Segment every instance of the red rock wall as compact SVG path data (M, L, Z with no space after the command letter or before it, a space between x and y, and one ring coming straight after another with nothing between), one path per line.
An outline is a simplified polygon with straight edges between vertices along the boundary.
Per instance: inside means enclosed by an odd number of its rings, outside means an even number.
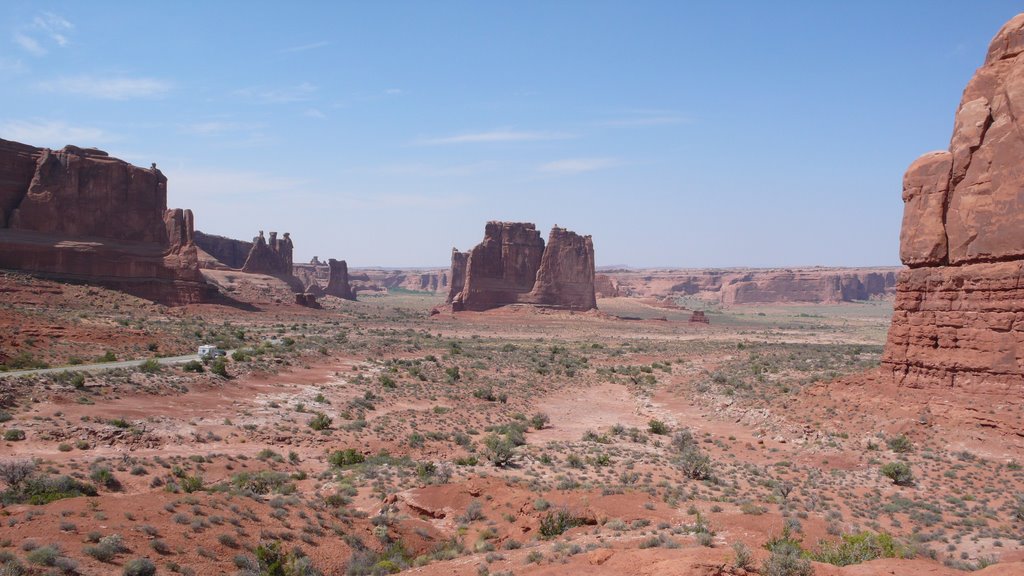
M324 293L330 295L349 300L355 300L356 297L350 285L347 264L344 260L340 261L331 258L328 263L329 267L329 280Z
M905 203L900 252L903 262L911 268L899 274L894 315L882 364L903 385L915 387L955 387L983 393L1010 392L1019 400L1024 389L1024 175L1024 133L1019 111L1024 102L1024 13L1011 20L994 38L984 63L966 87L956 116L949 150L927 154L912 163L904 178L903 197Z
M562 228L554 227L550 233L547 245L544 249L535 284L530 296L530 301L537 304L548 305L572 309L587 310L596 309L594 249L591 236L582 236Z
M183 304L201 301L210 292L199 272L191 210L166 210L166 178L154 167L145 169L133 166L97 150L69 146L56 152L0 139L0 258L0 267L27 271L56 278L98 283L167 304Z
M241 269L244 265L254 243L210 234L206 234L200 231L195 231L195 239L197 246L215 259L225 267L233 269Z
M449 292L446 303L451 304L460 294L465 286L465 280L469 254L468 252L459 252L456 248L452 248L450 276L451 277Z
M463 257L463 253L453 250L449 302L455 310L485 310L505 305L521 303L584 310L596 308L594 292L594 257L591 239L557 227L552 230L547 247L533 223L512 223L492 221L486 224L484 240Z

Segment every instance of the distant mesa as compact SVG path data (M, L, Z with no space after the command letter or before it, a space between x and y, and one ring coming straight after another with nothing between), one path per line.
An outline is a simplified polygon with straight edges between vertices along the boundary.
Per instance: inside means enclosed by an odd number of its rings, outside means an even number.
M558 227L552 228L546 245L533 223L491 221L487 223L483 241L466 254L453 249L451 271L451 287L447 301L454 311L470 310L481 311L513 304L529 304L571 310L596 310L594 252L592 239Z
M67 146L57 151L0 139L0 268L20 270L47 277L100 284L165 304L180 305L205 301L212 293L200 273L191 210L166 209L167 180L157 167L141 168L112 157L100 150Z
M909 166L903 181L904 214L900 242L900 257L909 268L900 274L896 290L895 309L883 358L883 367L901 386L950 389L988 394L1006 394L1020 402L1024 388L1024 173L1024 141L1019 110L1024 94L1024 13L1011 19L992 40L986 59L965 88L956 116L949 150L925 154Z
M630 297L649 298L692 297L700 301L727 306L751 304L827 304L889 298L894 295L898 268L797 268L777 269L623 270L607 271L596 276L595 283L598 298Z

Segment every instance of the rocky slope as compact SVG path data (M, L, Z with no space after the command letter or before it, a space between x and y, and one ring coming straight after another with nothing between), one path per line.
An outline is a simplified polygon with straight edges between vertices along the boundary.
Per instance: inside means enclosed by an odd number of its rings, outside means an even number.
M954 388L979 393L1010 394L1019 399L1024 387L1024 175L1020 168L1024 153L1024 137L1019 107L1024 103L1024 15L1018 15L1002 28L992 42L984 63L967 85L957 112L949 150L926 154L912 164L904 177L903 198L905 203L900 254L908 269L899 275L893 320L882 364L900 384L913 387Z
M209 291L199 272L191 210L166 210L167 178L154 166L146 170L109 156L105 151L68 146L58 151L0 140L0 268L22 270L47 276L102 284L166 304L183 304L202 301Z

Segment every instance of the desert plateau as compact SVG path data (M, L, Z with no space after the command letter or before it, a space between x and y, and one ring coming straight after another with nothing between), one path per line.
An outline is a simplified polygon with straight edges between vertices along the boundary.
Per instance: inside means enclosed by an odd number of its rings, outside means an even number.
M987 51L969 41L949 53L973 63L955 110L933 122L948 148L918 156L879 196L898 205L875 215L894 225L877 246L852 205L819 200L802 218L809 228L825 211L846 212L814 235L787 220L744 238L741 214L758 211L753 197L729 205L651 205L615 169L652 171L637 186L657 179L655 162L598 156L547 161L522 180L495 173L498 160L458 152L460 164L427 169L422 164L460 146L492 146L494 157L528 163L518 146L571 147L603 130L686 129L705 120L635 110L563 129L413 136L397 146L395 164L336 172L362 185L359 196L316 190L315 171L346 163L321 144L290 151L266 113L265 120L243 122L243 109L296 106L286 122L328 125L336 115L388 99L435 96L425 85L319 101L328 80L283 91L257 84L229 92L242 104L199 125L142 123L154 142L184 135L201 148L226 132L249 172L189 171L188 147L141 162L151 152L126 135L136 105L147 115L158 107L218 101L214 85L63 80L25 84L30 100L64 93L111 103L120 119L102 130L60 128L26 134L32 105L13 100L12 110L28 105L17 122L0 117L0 575L487 576L1024 576L1024 13L984 32ZM259 42L283 43L260 62L218 35L217 49L192 55L236 64L226 76L281 66L286 72L332 74L321 53L339 48L343 13L361 25L352 34L414 35L423 22L397 15L414 8L389 6L385 25L366 15L380 8L297 3L298 15L258 5L241 20L274 31ZM144 8L100 2L110 21L21 2L8 7L17 57L0 54L0 74L21 81L85 42L89 25L96 31L133 28ZM676 37L661 26L689 22L669 4L568 4L520 25L532 31L565 16L560 11L572 5L584 27L624 33L636 43ZM551 180L605 171L621 195L546 189ZM168 25L182 54L200 49L217 17L194 27ZM733 169L715 172L709 183L766 169L737 141ZM297 17L314 29L337 22L339 36L313 42L289 37ZM773 236L837 257L821 265L797 264L817 256L787 257ZM482 172L495 192L449 193L448 180ZM435 6L458 30L484 5ZM384 182L412 174L426 196L384 193ZM302 177L277 178L259 151L265 148ZM571 46L572 32L551 60L595 64ZM485 42L460 54L473 63L486 54L518 59ZM386 134L407 112L366 112ZM507 102L497 99L457 110L488 117ZM376 154L377 141L346 150L348 157ZM685 158L684 146L658 139L658 147ZM207 8L221 15L241 13L240 4ZM538 196L506 194L507 187L536 188ZM731 12L743 31L764 28ZM723 265L706 267L695 255L723 258ZM987 3L961 9L1003 13ZM495 35L512 24L486 20ZM485 91L482 78L460 88ZM437 116L449 113L440 100L431 104ZM627 77L648 65L632 60Z

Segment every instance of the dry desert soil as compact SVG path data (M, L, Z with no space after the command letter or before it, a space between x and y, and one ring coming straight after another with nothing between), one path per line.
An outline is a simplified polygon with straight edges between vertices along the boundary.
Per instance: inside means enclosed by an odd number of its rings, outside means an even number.
M217 282L243 305L202 305L168 308L106 289L0 273L0 350L7 367L68 366L65 372L0 379L0 574L145 574L154 565L158 574L374 574L535 575L898 574L1024 574L1024 439L986 421L1022 421L1019 403L971 407L970 419L946 397L880 387L864 375L878 366L892 307L884 300L828 306L749 306L708 310L710 325L689 323L689 312L625 298L599 300L600 312L581 313L514 307L481 313L429 314L440 296L400 291L347 301L326 297L321 311L293 306L288 288L267 277L225 273ZM82 373L74 367L98 361L187 355L206 342L236 351L224 361Z

